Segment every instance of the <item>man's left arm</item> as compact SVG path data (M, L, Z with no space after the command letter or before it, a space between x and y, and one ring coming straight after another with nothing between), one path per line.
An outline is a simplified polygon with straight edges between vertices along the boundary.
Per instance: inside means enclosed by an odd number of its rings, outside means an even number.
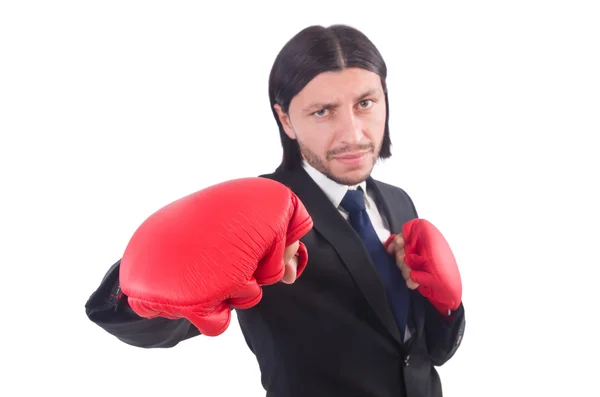
M452 311L448 314L443 314L425 298L424 306L425 308L425 323L424 328L429 354L433 364L437 366L440 366L447 362L455 353L461 344L466 325L465 315L465 311L462 301L457 309Z
M425 332L429 354L434 365L441 366L452 357L460 345L463 337L465 326L465 312L462 300L462 281L455 258L447 242L439 230L428 221L420 218L415 218L403 225L401 233L391 236L385 244L389 253L394 256L408 287L413 290L417 290L424 299L425 315Z

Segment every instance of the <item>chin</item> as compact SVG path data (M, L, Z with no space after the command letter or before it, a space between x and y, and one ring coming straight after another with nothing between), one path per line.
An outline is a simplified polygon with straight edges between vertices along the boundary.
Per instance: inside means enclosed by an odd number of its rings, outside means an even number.
M366 167L362 166L363 167L350 168L335 170L330 170L328 177L333 180L341 184L346 185L356 185L361 183L367 179L370 175L373 168L373 166Z
M377 157L367 158L356 164L346 164L333 160L325 160L316 155L312 152L306 149L305 148L302 152L304 159L313 167L322 173L330 179L340 184L350 186L359 184L367 179L370 175L375 165Z

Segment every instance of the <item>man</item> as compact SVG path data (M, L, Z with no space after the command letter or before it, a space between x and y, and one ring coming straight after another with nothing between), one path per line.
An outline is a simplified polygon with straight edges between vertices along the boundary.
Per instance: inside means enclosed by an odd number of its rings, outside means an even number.
M274 173L262 176L282 183L297 195L312 218L315 227L301 239L308 252L308 263L301 276L295 279L295 262L289 261L282 282L263 287L261 301L253 307L237 311L238 320L249 347L258 359L267 396L317 396L442 397L441 383L435 367L448 362L460 345L465 326L464 308L460 299L451 308L435 297L461 286L456 272L445 269L438 282L421 287L432 277L409 267L408 238L402 232L418 216L411 198L401 189L375 180L369 175L378 160L391 157L391 146L385 62L376 48L364 34L348 26L337 25L326 28L314 26L302 30L285 45L274 62L269 81L269 94L274 116L279 128L284 160ZM120 290L117 261L85 306L90 319L126 343L143 347L170 347L200 333L187 319L143 318L132 311ZM385 245L393 270L379 252Z

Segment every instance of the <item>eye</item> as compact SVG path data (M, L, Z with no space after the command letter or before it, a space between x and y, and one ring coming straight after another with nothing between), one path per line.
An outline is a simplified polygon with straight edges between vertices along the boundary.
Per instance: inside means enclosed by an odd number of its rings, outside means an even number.
M323 117L327 115L328 109L322 109L320 110L312 113L318 117Z
M366 109L372 106L373 102L372 100L364 100L360 102L359 101L359 106L364 109Z

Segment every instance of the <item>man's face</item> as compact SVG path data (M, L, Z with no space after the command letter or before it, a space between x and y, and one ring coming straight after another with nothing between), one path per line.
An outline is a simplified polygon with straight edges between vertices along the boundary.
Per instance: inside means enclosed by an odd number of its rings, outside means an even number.
M366 179L370 174L378 158L384 134L386 115L385 97L379 76L375 73L359 68L349 68L342 71L321 73L306 85L291 101L288 114L284 114L279 105L275 105L286 134L292 139L297 139L303 158L315 168L336 182L347 185L355 185Z

